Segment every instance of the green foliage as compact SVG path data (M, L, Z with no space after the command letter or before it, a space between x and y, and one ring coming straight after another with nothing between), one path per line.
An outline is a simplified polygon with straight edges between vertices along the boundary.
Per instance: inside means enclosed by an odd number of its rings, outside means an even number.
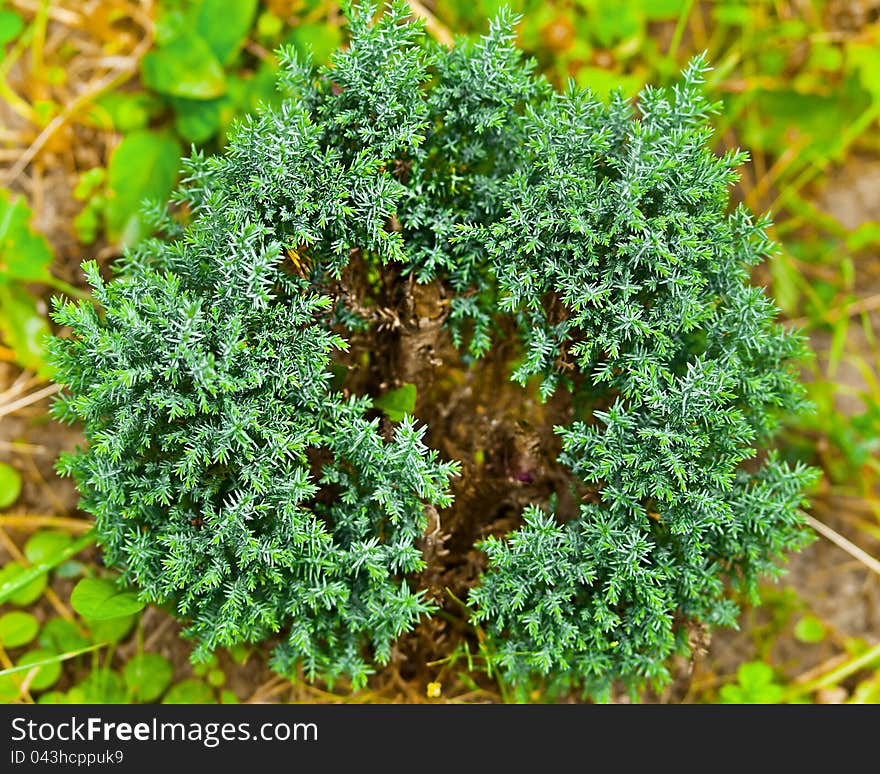
M29 677L29 687L36 691L46 690L57 682L61 675L61 663L55 658L56 654L50 651L39 649L27 651L16 663L16 667L34 666L35 670Z
M221 0L194 0L180 3L171 0L160 4L156 48L148 53L141 62L142 84L159 96L160 114L163 106L172 110L174 128L186 142L205 144L224 131L234 116L255 106L260 100L275 101L273 90L266 88L266 78L276 66L272 59L256 64L241 61L241 50L254 25L257 6L256 0L241 0L232 4Z
M30 225L31 213L22 197L12 195L3 189L0 193L0 247L2 247L2 271L0 277L4 283L14 280L25 282L35 282L44 280L48 277L47 268L53 257L45 237L33 230Z
M133 592L121 590L112 582L100 579L86 578L79 581L72 591L71 598L71 606L85 618L95 621L118 618L129 616L140 611L144 605Z
M805 615L799 619L794 628L794 637L801 642L808 643L816 643L820 642L826 637L827 629L825 625L820 619L813 615Z
M214 695L211 687L200 680L196 679L182 680L170 689L161 703L168 704L208 704L215 703Z
M748 473L741 465L778 430L780 412L797 412L805 406L791 361L806 354L801 339L772 322L777 311L760 289L748 285L748 270L771 252L764 219L755 220L741 207L728 215L728 188L744 155L732 152L717 158L707 147L706 117L715 109L700 92L704 63L697 58L672 90L646 88L639 94L638 118L619 92L606 105L587 92L569 91L529 116L527 163L508 180L499 222L463 230L462 242L483 246L498 281L501 308L517 316L526 352L513 377L522 382L537 374L547 397L562 383L594 408L590 418L559 429L565 462L586 488L599 487L601 503L582 504L580 518L561 525L532 511L523 530L508 543L489 540L490 573L470 598L497 634L507 634L497 658L520 681L535 671L565 685L574 677L596 695L607 695L614 677L633 685L667 680L664 659L681 645L673 611L712 625L735 623L736 607L724 597L723 579L755 591L758 578L808 539L798 520L802 493L815 474L802 466L790 466L771 453Z
M283 245L319 242L328 246L330 267L341 267L353 242L388 257L400 253L399 239L382 228L395 189L375 170L394 153L415 143L412 128L424 111L412 83L422 80L411 27L397 27L402 11L374 29L359 21L363 43L337 58L334 76L342 92L325 91L338 121L315 125L295 102L244 122L231 140L227 157L207 161L196 154L186 165L187 186L178 196L196 214L184 237L170 242L147 240L128 252L116 281L104 283L93 264L86 267L102 316L90 305L59 304L55 318L78 335L54 346L70 391L55 409L59 417L84 420L89 451L64 458L62 470L77 477L84 508L93 513L109 562L122 568L124 579L141 587L143 600L173 604L199 642L198 657L219 646L261 640L284 627L287 640L276 649L275 666L286 671L301 661L310 676L349 674L358 685L370 671L362 649L369 642L380 662L389 659L392 640L414 625L429 606L399 578L423 566L415 543L425 528L424 504L449 505L446 481L456 468L427 450L412 419L403 419L389 442L380 437L377 420L366 420L367 398L347 400L327 387L330 352L346 344L321 323L332 302L282 270ZM366 218L345 204L351 189L366 203ZM308 195L319 169L332 186ZM404 38L389 57L388 35ZM378 116L371 127L358 118L367 110ZM128 335L136 318L139 335Z
M875 253L864 241L877 231L877 219L868 206L838 208L832 203L840 196L819 194L824 172L836 167L845 180L863 176L864 159L876 156L876 123L880 110L880 76L875 25L868 16L857 16L847 23L829 4L812 4L793 14L789 4L725 2L708 3L632 2L610 14L605 3L592 0L572 4L558 0L511 0L512 9L524 15L517 29L519 44L538 60L541 71L560 86L569 78L600 93L617 84L630 96L644 83L667 83L690 54L706 50L717 69L709 76L709 90L719 98L719 113L711 118L718 146L740 141L755 158L739 188L752 208L772 208L778 223L773 229L782 246L768 261L772 291L786 317L802 319L820 357L809 365L808 396L819 410L792 421L784 439L789 459L821 460L835 483L856 496L876 501L878 415L876 324L872 316L851 317L839 313L862 294L858 289L870 276ZM478 31L495 1L437 0L434 13L457 31ZM865 374L865 389L857 389L866 411L841 411L841 403L852 404L853 379L844 375L850 366ZM824 333L833 333L834 353L824 358ZM866 220L854 228L849 219Z
M68 533L62 531L42 530L35 533L26 541L24 548L24 555L31 564L35 565L50 561L55 557L62 554L74 541Z
M0 508L5 508L13 504L17 499L21 491L22 482L21 477L15 468L5 463L0 463Z
M144 235L144 226L140 213L144 200L163 200L169 195L176 179L179 154L179 146L169 137L149 130L128 134L112 153L108 167L107 203L104 211L107 237L125 244L134 244Z
M41 596L47 584L47 577L43 572L35 577L29 577L25 566L15 560L6 563L0 571L0 588L14 587L14 591L4 593L2 602L8 599L14 606L25 607L31 604Z
M74 198L85 203L73 222L79 241L89 245L101 234L110 240L121 245L133 244L151 233L149 224L145 221L142 211L145 202L167 199L177 178L180 147L176 140L167 132L138 128L126 134L111 153L107 169L96 167L82 174L73 192Z
M221 96L225 91L225 80L223 68L214 55L208 43L195 32L183 31L171 40L146 55L141 62L142 81L146 86L162 94L199 100Z
M224 0L202 0L195 8L195 32L206 42L217 59L223 65L229 65L241 47L251 28L257 7L257 0L240 0L231 4Z
M35 638L39 630L39 624L37 620L32 614L19 611L13 611L0 616L0 644L5 648L14 648L27 644Z
M89 638L85 636L75 622L61 618L51 618L43 627L39 636L39 644L43 647L61 653L81 650L89 646L90 642Z
M142 653L127 661L123 669L123 674L126 686L133 699L146 703L154 701L160 697L171 683L173 676L173 668L169 661L161 655L153 653Z
M115 645L131 634L143 605L132 593L120 590L115 580L106 573L80 579L70 597L70 605L78 615L69 618L51 617L43 623L31 612L11 610L0 613L0 645L9 655L12 665L0 670L0 702L16 702L28 696L40 703L148 703L158 701L171 687L175 677L172 665L161 655L142 651L143 634L138 626L135 655L120 665L114 663ZM47 587L51 571L59 576L68 558L90 544L93 539L89 533L76 539L66 532L54 529L35 532L25 543L23 554L32 567L9 561L0 572L0 601L19 606L32 606ZM208 679L219 690L211 695L211 702L238 700L232 692L221 698L219 688L225 677L215 661ZM74 571L67 575L75 577L89 570L85 564L68 562ZM23 585L17 581L24 576L32 579ZM63 674L64 690L58 690Z
M0 9L0 45L4 44L16 38L24 27L23 21L19 15L14 12L7 9ZM2 52L0 52L0 62L3 57Z
M20 606L26 606L40 597L48 582L48 572L57 567L83 548L95 541L90 531L73 542L60 540L59 537L45 537L39 533L32 538L26 547L26 555L35 556L34 565L27 567L16 561L7 563L0 571L0 603L8 601Z
M50 332L45 317L38 311L36 299L28 291L28 283L51 283L52 279L48 271L53 255L45 237L33 230L30 224L31 212L21 196L13 196L8 190L0 189L0 335L13 350L19 363L46 376L49 372L46 365L44 339Z
M125 615L106 618L102 617L95 619L84 617L84 621L90 630L95 641L114 644L122 641L129 635L136 622L136 615Z
M726 704L773 704L781 702L784 692L782 686L775 681L772 667L764 662L757 661L741 664L737 671L737 682L723 686L720 692L720 702Z
M184 701L193 694L191 682L176 674L171 664L163 655L143 651L142 646L143 633L138 630L136 654L118 665L114 662L114 646L129 635L137 622L137 613L144 605L127 592L120 593L111 578L82 578L70 598L71 607L80 615L74 619L50 618L42 625L32 613L15 610L0 615L0 644L12 657L14 665L0 671L0 702L19 701L25 691L39 703L150 703L158 701L167 694L173 702L178 695ZM205 669L210 685L199 691L198 701L213 703L238 701L232 691L218 691L226 678L214 659L212 668ZM48 548L50 544L73 543L70 536L60 532L37 532L27 543L30 553L40 558L37 549ZM56 690L63 673L68 677L64 690ZM175 691L175 677L184 687Z
M372 400L373 406L381 410L393 421L398 422L402 421L407 414L412 415L415 407L417 392L414 384L408 383L395 390L391 390Z
M788 552L806 543L799 510L814 473L766 450L784 414L805 406L791 361L805 354L801 338L774 323L776 309L747 273L772 252L766 220L729 206L729 190L744 153L712 154L708 119L716 107L702 95L703 60L696 58L673 88L643 88L635 109L620 91L603 100L574 86L557 95L513 45L513 18L502 12L481 40L448 48L429 43L402 4L393 4L374 23L370 5L348 11L350 43L317 69L291 46L281 52L281 105L266 105L235 127L223 156L192 155L184 164L183 185L171 198L189 217L154 207L149 215L167 236L129 246L110 280L85 263L96 306L57 301L53 318L75 335L52 342L53 361L67 389L53 409L58 418L82 422L89 448L63 457L58 470L74 477L108 560L146 601L169 605L185 622L202 661L216 648L279 637L272 663L278 671L363 684L374 662L387 662L394 640L432 609L404 578L424 566L417 542L426 528L425 506L447 507L454 463L440 463L408 412L385 438L366 397L346 397L333 386L332 353L346 348L346 324L356 312L340 287L355 255L370 273L391 265L420 282L442 282L450 293L449 329L468 360L487 353L503 316L518 329L522 354L512 376L520 383L539 376L543 398L568 389L584 409L574 423L557 429L581 513L564 522L536 503L526 509L523 529L483 543L490 567L470 598L475 622L486 622L493 663L515 684L538 678L604 699L617 679L633 689L667 681L666 658L686 644L685 620L729 626L738 611L726 594L727 583L751 592ZM379 408L405 413L410 397L397 395ZM630 33L628 28L603 30L605 42Z
M106 668L99 670L91 671L84 679L68 692L59 703L96 704L120 704L129 703L123 678L115 671Z
M241 115L263 104L277 104L280 98L274 84L278 58L265 52L261 59L242 51L248 38L256 38L271 49L285 42L304 52L311 50L318 61L325 61L341 42L340 28L322 20L290 27L290 20L274 17L278 24L259 30L256 0L242 0L232 3L216 0L165 0L157 6L156 45L141 59L141 90L103 93L88 112L89 123L125 134L111 156L107 170L99 168L85 172L73 195L84 204L73 225L82 244L92 244L100 235L121 246L133 244L150 233L139 211L144 200L166 201L176 178L181 143L215 147L223 144L228 126ZM272 17L267 10L260 18Z

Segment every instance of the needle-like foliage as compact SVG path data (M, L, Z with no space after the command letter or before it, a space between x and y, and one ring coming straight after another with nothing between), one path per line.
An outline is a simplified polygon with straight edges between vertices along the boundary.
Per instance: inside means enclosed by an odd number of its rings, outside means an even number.
M476 621L488 623L492 653L510 679L523 684L536 676L602 698L616 679L635 687L667 679L666 659L684 639L686 621L732 625L737 609L726 597L727 580L754 591L757 579L805 541L798 508L812 472L757 451L768 446L783 413L803 408L792 360L804 354L801 340L774 323L775 306L748 281L748 270L770 252L764 221L729 207L729 189L743 154L712 154L700 59L693 62L675 88L643 90L635 108L617 94L606 104L587 92L556 94L514 47L513 19L502 13L481 41L447 48L428 42L404 5L395 2L376 20L374 7L348 8L351 42L323 69L281 52L283 104L243 120L221 157L190 156L172 211L154 207L154 219L165 234L128 250L105 282L94 263L85 264L95 302L56 302L54 320L73 334L53 341L54 366L66 389L54 408L58 417L82 423L88 444L59 463L78 483L83 508L94 515L106 558L148 601L171 605L198 643L196 658L219 646L277 638L275 668L330 680L346 674L357 686L431 607L406 577L421 569L426 506L448 508L455 462L440 462L410 416L384 435L366 397L346 397L331 385L333 352L347 348L345 329L369 330L340 279L355 266L369 273L391 266L404 278L443 284L450 299L447 323L466 360L490 354L498 320L509 315L521 331L522 357L510 367L517 382L539 377L543 397L569 389L578 412L574 423L557 429L581 513L565 522L535 503L512 536L486 540L489 568L470 598Z
M488 540L490 571L470 599L500 639L497 659L519 681L537 672L564 684L581 684L592 695L607 695L615 678L633 686L667 681L666 658L683 642L682 619L714 625L735 623L736 608L725 596L724 578L755 592L759 576L774 572L784 553L805 543L799 508L813 473L802 466L788 467L773 452L761 461L753 459L776 431L781 413L803 410L802 390L790 361L805 354L802 339L773 322L777 310L761 289L748 285L748 270L771 252L764 219L756 221L742 207L729 212L729 187L745 154L733 152L717 157L708 147L711 106L700 90L705 63L697 57L672 89L645 88L635 108L617 94L607 106L587 92L570 91L529 112L527 161L506 181L500 220L469 229L466 242L482 249L497 281L501 308L518 319L526 352L513 377L520 382L537 375L547 397L562 384L573 391L582 416L568 427L559 427L564 460L579 481L599 494L599 500L583 503L578 518L562 524L532 508L523 528L508 541Z
M291 268L290 253L307 249L314 258L314 276L339 271L354 246L389 260L402 256L400 235L383 229L402 188L379 167L417 145L426 110L418 86L426 78L415 26L400 25L405 9L397 7L373 27L365 14L353 16L353 44L336 58L333 73L317 82L289 60L282 81L297 93L281 107L244 121L223 157L188 159L185 184L175 199L191 213L185 228L160 215L174 239L145 241L122 258L113 281L103 282L94 263L85 265L96 303L58 304L54 319L75 335L54 341L54 363L67 390L54 409L60 418L82 421L89 448L64 458L60 468L77 479L83 509L93 514L106 557L150 602L171 603L199 644L195 657L241 642L257 642L282 632L273 663L286 673L301 663L307 675L331 680L345 674L360 686L371 669L365 644L380 663L388 660L393 641L430 609L402 578L424 566L417 542L426 528L425 505L449 506L448 479L457 465L441 461L420 441L424 431L408 416L385 442L366 398L346 400L329 386L331 351L347 346L328 324L334 300Z

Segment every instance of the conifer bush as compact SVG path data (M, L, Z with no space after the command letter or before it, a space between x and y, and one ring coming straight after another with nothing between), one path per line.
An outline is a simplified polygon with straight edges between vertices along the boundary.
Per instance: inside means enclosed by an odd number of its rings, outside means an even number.
M276 670L362 686L375 665L389 662L395 643L449 601L438 587L458 571L473 623L486 627L486 651L508 680L606 697L617 680L632 689L669 680L668 656L686 648L688 625L734 625L737 612L729 588L751 591L807 540L799 508L814 473L771 449L784 414L805 409L795 362L806 353L801 338L775 323L776 306L749 279L749 269L771 253L766 220L730 206L730 189L744 153L713 154L708 119L714 108L700 90L705 63L695 59L672 88L645 88L635 102L571 88L559 94L522 59L514 43L513 18L503 12L480 41L445 47L431 41L401 2L377 12L369 4L347 9L350 39L327 67L315 68L289 50L280 52L283 104L242 120L216 158L192 152L171 204L150 208L157 235L126 250L105 279L94 262L84 264L94 302L55 301L54 320L70 332L52 342L53 363L65 389L54 408L57 417L82 423L87 444L58 463L77 482L83 510L93 514L105 558L149 602L170 606L196 643L195 659L221 646L271 640ZM480 421L473 404L491 362L513 380L479 409L502 439L525 438L527 451L470 446L460 460L442 449ZM409 382L419 388L416 409L394 422L378 410L382 394ZM475 505L480 495L516 511L503 519ZM468 561L476 543L482 563L476 572Z

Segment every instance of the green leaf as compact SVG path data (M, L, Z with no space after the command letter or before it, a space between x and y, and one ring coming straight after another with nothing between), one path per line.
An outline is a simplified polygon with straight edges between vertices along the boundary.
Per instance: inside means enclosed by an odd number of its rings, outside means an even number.
M257 109L259 105L276 105L281 101L282 96L276 87L277 67L271 62L262 62L256 72L246 77L235 74L229 75L227 98L230 104L224 105L222 112L223 124L228 124L232 116L226 114L231 110L238 112L251 112Z
M127 704L127 694L123 678L115 672L108 669L100 669L92 672L71 691L70 703L99 704Z
M284 24L283 20L268 10L260 14L257 20L256 29L256 33L259 38L264 40L276 38L283 30Z
M95 643L115 643L121 641L131 630L136 620L136 615L125 616L101 620L84 618L85 622L88 626L91 632L92 638Z
M20 684L12 674L0 674L0 703L8 704L14 702L20 697L21 691Z
M101 225L102 220L101 215L102 211L100 207L94 206L91 201L73 220L73 224L76 235L81 244L86 245L92 244L97 238Z
M677 19L685 7L687 0L637 0L632 4L633 8L638 8L644 15L647 20L656 21L672 19Z
M252 650L251 646L245 643L236 643L226 648L231 658L238 664L242 665L246 663L251 654Z
M615 0L598 0L595 9L591 16L590 33L602 47L609 48L618 42L635 36L642 32L644 25L644 17L639 8L630 3L620 3Z
M226 680L225 672L222 669L216 668L210 671L207 676L208 683L212 686L216 687L220 687L225 684Z
M818 618L812 615L804 615L797 623L794 628L794 635L796 639L802 642L811 644L821 642L825 637L827 632L825 624Z
M85 201L93 196L106 180L106 170L102 167L94 167L81 174L73 191L73 197L79 201Z
M144 200L166 200L172 189L176 179L180 155L178 144L168 135L146 131L128 134L111 155L108 170L108 202L105 211L107 236L110 240L127 245L133 244L145 235L146 229L140 217L141 206Z
M24 27L24 23L21 17L10 10L0 10L0 45L4 44L15 39ZM2 58L2 52L0 52L0 58Z
M336 52L342 42L342 35L339 27L322 24L303 24L294 28L289 35L286 42L293 45L302 55L310 51L315 64L328 64L332 54Z
M216 703L213 691L207 684L200 680L194 679L188 679L180 682L171 687L162 701L163 704L212 704Z
M186 29L193 23L185 16L182 3L172 2L157 3L154 35L156 44L161 47L177 37L182 29Z
M245 41L252 25L257 7L257 0L237 0L231 3L227 0L202 0L196 10L195 30L208 45L218 60L225 65L230 63Z
M719 697L720 703L731 704L744 704L748 702L746 697L740 686L732 684L727 684L722 686L719 692Z
M190 143L203 144L219 131L221 122L221 108L223 103L223 99L207 100L195 100L180 98L172 98L172 105L175 111L175 127L182 137Z
M0 281L0 330L4 339L13 350L17 361L24 367L33 369L43 376L51 377L52 371L46 360L47 352L45 341L51 332L44 316L38 311L36 300L20 285L5 285Z
M0 462L0 509L5 508L13 504L19 496L22 485L21 477L15 468L5 463Z
M141 61L142 81L148 88L165 95L198 99L210 99L224 95L226 86L223 67L206 41L195 32L184 32L157 49L146 54Z
M30 225L32 213L22 197L13 195L8 191L0 189L0 283L12 279L27 281L44 281L49 277L47 268L53 259L53 253L45 237L32 229Z
M597 98L606 101L612 92L620 88L626 96L633 96L643 85L641 79L632 75L624 75L597 66L585 66L578 70L576 76L577 85L583 88L589 88Z
M782 700L784 693L782 686L772 683L761 688L760 690L752 692L749 697L751 703L774 704L778 703Z
M740 692L736 703L763 704L777 703L781 701L784 692L782 687L774 682L773 668L764 662L754 661L740 665L737 671ZM726 692L722 691L722 699L726 696L725 701L735 696L734 692L730 690Z
M841 49L833 43L823 43L819 41L811 42L809 58L806 67L807 71L820 70L825 70L831 72L835 72L841 69L844 63L844 57Z
M41 694L37 699L37 704L66 704L70 703L67 692L57 691L51 691Z
M45 587L47 580L47 572L60 564L87 546L94 542L94 532L92 529L58 553L35 565L26 569L16 562L9 562L0 573L0 603L11 600L14 604L25 605L31 602L15 601L25 598L34 601ZM37 584L39 588L39 593L32 597L33 589Z
M212 652L206 659L197 663L193 664L192 669L193 673L199 677L203 677L207 675L209 671L219 665L219 660L216 652Z
M38 564L60 553L72 543L73 539L70 534L58 531L44 531L36 532L25 544L24 553L31 564Z
M89 639L80 632L75 623L61 618L52 618L47 621L39 635L39 644L44 648L57 652L64 652L77 651L89 646Z
M28 573L27 569L19 562L11 561L6 564L0 572L0 602L9 601L14 605L22 607L30 605L38 599L49 581L45 572L38 573L34 576Z
M417 393L415 385L411 383L406 383L399 388L386 393L372 400L374 407L380 409L393 421L401 421L405 414L412 414L415 407Z
M140 91L134 92L113 91L104 95L96 102L91 114L95 121L102 127L115 130L123 133L127 133L146 128L151 118L162 109L162 100L155 95Z
M799 272L789 256L782 251L770 258L768 265L773 282L773 296L781 310L787 315L791 316L796 313L800 297L799 282Z
M26 652L16 663L16 667L32 667L39 664L37 671L29 684L29 690L34 691L44 690L55 684L61 675L61 663L62 657L51 651L39 649ZM28 674L29 670L20 670L19 679L23 680L24 675Z
M6 648L15 648L26 644L35 638L39 630L39 624L35 616L29 613L20 611L12 611L0 617L0 644Z
M125 682L134 699L141 702L151 702L157 699L169 685L173 676L173 669L171 663L161 655L153 653L140 653L126 663L123 672Z
M738 685L724 685L719 692L719 698L722 703L735 704L760 704L779 703L782 699L784 691L782 687L774 682L773 669L766 663L758 661L741 664L737 671Z
M873 220L861 224L853 231L847 234L846 241L846 246L848 250L855 252L870 247L880 245L880 222Z
M863 88L871 95L872 101L876 102L880 101L880 59L878 55L877 46L875 42L865 43L854 41L847 42L846 49L848 64L858 72L860 82Z
M245 642L238 642L225 649L236 664L244 665L251 656L254 647Z
M740 665L737 671L737 676L739 684L748 691L768 685L773 681L773 670L768 664L758 661L744 663Z
M137 598L137 594L133 591L121 589L113 582L107 580L86 578L78 582L71 595L71 604L74 609L83 616L91 620L103 620L133 615L143 609L145 603Z

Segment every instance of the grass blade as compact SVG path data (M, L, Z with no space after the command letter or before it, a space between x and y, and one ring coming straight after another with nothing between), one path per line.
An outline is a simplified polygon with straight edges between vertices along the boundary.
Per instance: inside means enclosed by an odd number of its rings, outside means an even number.
M20 672L25 672L50 664L57 663L68 660L88 652L93 651L105 646L107 642L102 642L77 650L68 652L49 658L22 665L0 670L0 678L9 675Z

